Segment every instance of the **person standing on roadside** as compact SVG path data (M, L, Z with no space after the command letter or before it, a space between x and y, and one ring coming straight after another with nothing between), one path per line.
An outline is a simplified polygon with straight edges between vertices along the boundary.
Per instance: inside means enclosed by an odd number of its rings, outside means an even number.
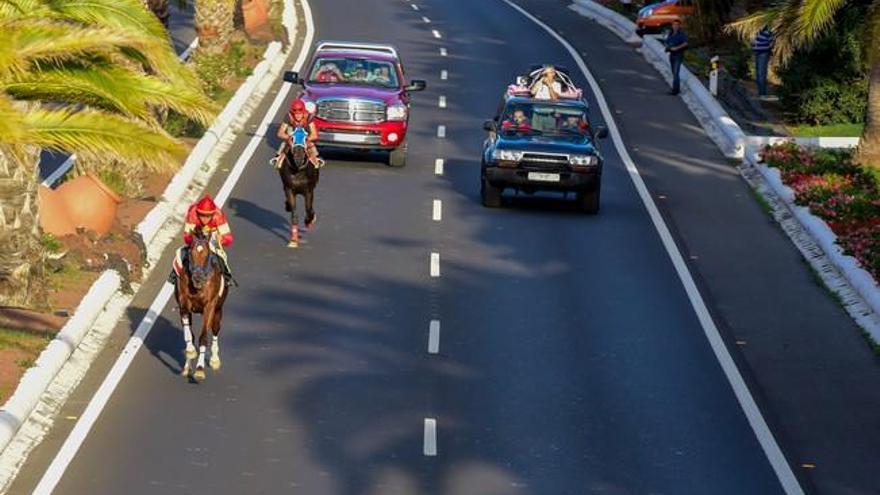
M755 58L755 63L756 81L759 99L767 99L767 80L769 61L774 41L773 35L770 29L765 26L756 36L752 43L752 48Z
M676 95L680 93L680 81L679 74L681 66L684 60L684 53L688 46L688 39L687 34L683 31L681 20L677 18L672 21L672 30L665 40L665 49L669 54L669 58L673 77L672 88L669 94Z

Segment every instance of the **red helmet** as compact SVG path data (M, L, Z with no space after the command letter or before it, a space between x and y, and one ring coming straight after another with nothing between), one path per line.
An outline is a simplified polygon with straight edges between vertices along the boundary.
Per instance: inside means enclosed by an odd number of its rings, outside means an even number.
M308 113L308 111L304 101L298 98L292 102L288 115L291 120L293 120L295 113Z
M210 195L205 195L196 205L196 213L203 215L212 215L219 209L213 200Z

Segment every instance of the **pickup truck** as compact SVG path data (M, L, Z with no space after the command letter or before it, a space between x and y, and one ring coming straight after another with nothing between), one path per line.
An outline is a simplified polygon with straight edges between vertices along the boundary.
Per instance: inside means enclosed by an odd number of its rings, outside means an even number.
M388 166L401 167L406 164L407 146L406 137L410 106L410 93L426 89L426 82L422 80L406 82L404 69L397 50L391 45L351 42L323 41L318 43L304 74L291 71L284 73L284 80L302 86L303 90L300 96L311 114L318 130L318 149L329 147L362 150L380 150L388 152Z

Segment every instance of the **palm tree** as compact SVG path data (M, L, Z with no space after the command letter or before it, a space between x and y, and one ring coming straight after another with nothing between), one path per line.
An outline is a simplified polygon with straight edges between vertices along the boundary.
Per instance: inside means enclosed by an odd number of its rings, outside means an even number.
M785 0L780 1L761 11L728 25L728 29L738 33L745 41L750 41L762 27L769 26L775 34L774 59L775 63L785 63L797 50L809 47L832 27L839 12L847 8L864 8L866 12L863 44L870 67L868 72L869 82L868 99L866 107L865 125L855 159L861 164L880 167L880 0ZM833 70L832 66L816 70Z
M194 0L196 33L199 40L199 51L206 53L219 53L227 48L231 40L234 30L234 23L235 0Z
M40 148L71 152L87 158L113 157L130 166L167 169L176 165L185 152L181 143L160 128L155 110L169 109L206 124L215 112L215 105L204 95L194 74L179 62L159 21L136 0L0 0L0 28L4 41L0 46L0 247L0 305L29 306L43 302L43 270L44 256L39 234L36 197L38 153Z

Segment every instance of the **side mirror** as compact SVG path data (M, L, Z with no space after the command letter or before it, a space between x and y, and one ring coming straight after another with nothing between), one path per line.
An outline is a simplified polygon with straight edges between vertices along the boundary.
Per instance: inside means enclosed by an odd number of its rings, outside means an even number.
M488 132L496 132L497 130L497 126L495 121L493 120L486 120L483 125L483 129Z
M412 80L410 85L406 86L405 89L407 91L421 91L425 90L427 85L425 80Z
M283 80L290 83L295 84L300 84L303 82L299 77L298 72L294 71L286 71L283 75Z
M600 139L603 139L608 137L608 129L604 126L597 126L596 131L596 137Z

